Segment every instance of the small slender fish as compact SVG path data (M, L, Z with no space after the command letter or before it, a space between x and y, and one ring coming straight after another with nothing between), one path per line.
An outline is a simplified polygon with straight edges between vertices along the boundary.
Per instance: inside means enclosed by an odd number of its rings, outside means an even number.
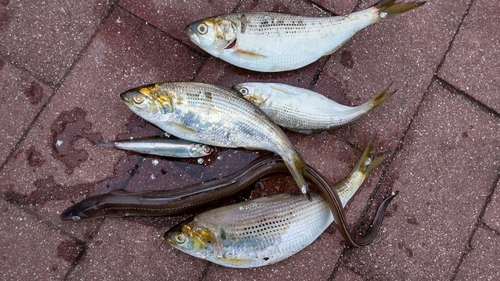
M354 121L360 118L389 98L398 90L387 93L389 85L365 103L358 106L353 107L342 105L320 94L306 89L278 83L267 83L249 82L235 85L233 88L240 93L242 97L257 106L265 112L271 120L280 126L287 129L305 134L309 134L315 131L327 130L345 125Z
M372 24L398 15L422 6L426 2L395 3L395 0L382 0L370 8L343 16L327 17L307 17L280 13L262 12L237 13L217 16L192 23L186 27L185 31L192 42L208 53L238 67L261 72L276 72L297 69L313 62L323 56L334 53L339 48L358 31Z
M284 160L298 186L304 195L308 195L308 188L302 174L306 165L286 135L276 124L269 120L265 113L239 96L234 90L202 83L186 82L173 82L153 84L130 90L121 94L121 98L133 112L167 132L182 139L221 147L259 149L271 151L281 156Z
M179 139L166 139L156 138L154 139L126 140L102 142L99 145L106 147L111 147L146 154L179 158L195 158L207 156L213 153L215 149L213 147L203 144L191 142Z
M164 237L169 244L185 253L228 267L243 268L249 268L263 266L275 263L291 256L310 244L335 220L328 205L321 195L311 192L311 202L298 195L278 194L211 210L191 218L175 226L167 231ZM386 154L374 159L367 157L365 153L351 173L343 180L335 185L340 197L343 207L349 201L368 175L386 158ZM392 199L396 196L397 192L394 193L382 202L373 223L380 226L383 213Z

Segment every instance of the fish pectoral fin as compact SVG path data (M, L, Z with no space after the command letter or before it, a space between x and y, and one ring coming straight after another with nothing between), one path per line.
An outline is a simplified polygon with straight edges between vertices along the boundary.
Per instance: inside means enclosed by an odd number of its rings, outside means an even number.
M259 58L266 58L267 56L251 52L240 49L236 49L235 51L234 49L235 54L248 58L254 58L252 59Z
M237 258L235 257L227 257L221 256L223 257L219 257L218 259L227 263L234 264L242 264L254 261L250 259Z
M170 124L171 127L176 127L177 132L178 131L182 131L186 133L197 133L197 131L185 125L181 124Z

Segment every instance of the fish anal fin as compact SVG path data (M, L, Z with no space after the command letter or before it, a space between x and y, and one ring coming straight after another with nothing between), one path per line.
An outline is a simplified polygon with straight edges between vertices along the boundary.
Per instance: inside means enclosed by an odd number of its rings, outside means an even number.
M307 134L307 135L311 134L315 132L315 130L309 129L300 129L288 128L284 128L286 129L290 131L291 131L303 134ZM320 131L322 130L317 130Z

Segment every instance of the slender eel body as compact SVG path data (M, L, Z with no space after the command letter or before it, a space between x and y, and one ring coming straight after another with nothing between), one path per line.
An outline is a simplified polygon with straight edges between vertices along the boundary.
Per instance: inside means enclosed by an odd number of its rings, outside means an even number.
M168 157L183 158L195 158L207 156L213 153L215 149L212 147L204 144L196 143L178 139L163 139L157 138L155 139L125 140L119 141L111 141L100 143L101 146L110 147L141 153Z
M284 132L267 117L265 113L236 94L233 90L203 83L185 82L172 82L149 85L130 90L121 94L121 98L133 112L167 132L182 139L215 146L232 148L241 147L252 149L259 149L271 151L281 156L284 160L298 186L303 194L307 194L308 190L302 174L306 165Z
M260 179L271 174L282 172L287 172L287 168L282 159L277 156L271 156L254 161L238 172L227 177L173 190L163 191L137 192L128 192L124 190L118 190L105 194L93 196L85 199L64 210L60 216L62 220L72 220L76 221L103 217L154 216L179 215L236 193L251 185ZM334 188L315 170L308 165L305 172L306 178L316 186L323 195L333 214L341 234L348 243L354 246L364 246L369 244L376 236L379 226L375 221L365 235L359 238L354 238L347 228L347 223L342 210L342 202ZM354 170L346 179L355 180L361 177L350 175L356 171L362 171L365 177L386 158L388 154L377 157L367 163L372 145L370 143L358 162ZM345 196L344 180L335 185L339 191ZM382 204L377 213L381 212L378 221L382 222L383 216Z
M307 200L301 196L284 194L274 195L215 209L205 212L178 224L166 232L164 236L167 242L176 248L186 253L227 267L248 268L268 265L284 259L298 252L314 241L334 220L334 216L323 196L316 193L311 193L311 201ZM366 158L364 162L359 162L350 174L334 186L339 192L343 207L349 201L369 173L382 162L385 157L379 157L374 159ZM383 201L373 223L378 231L382 221L379 215L384 212L386 208L397 193L393 193L390 197Z
M384 89L365 103L361 105L353 107L342 105L320 94L306 89L279 83L269 83L247 82L232 87L241 94L243 98L257 106L265 112L273 122L284 128L297 132L309 134L315 131L327 130L345 125L354 121L360 118L392 96L396 91L387 93L389 86Z
M210 54L238 67L261 72L274 72L292 70L308 65L323 56L333 53L339 48L358 31L372 24L414 9L419 7L426 2L395 3L395 0L382 0L373 7L344 16L326 17L307 17L288 14L264 12L235 13L204 19L189 25L184 29L191 41Z

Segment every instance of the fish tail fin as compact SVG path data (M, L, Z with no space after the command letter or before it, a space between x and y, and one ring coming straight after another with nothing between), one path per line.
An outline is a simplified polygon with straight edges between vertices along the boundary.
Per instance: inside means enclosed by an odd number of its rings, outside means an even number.
M385 161L390 154L391 152L390 150L383 153L384 154L375 157L371 159L371 161L366 168L365 175L365 177L369 176L374 169L378 167L381 163Z
M334 185L334 188L340 196L342 194L342 201L343 207L349 201L359 188L365 180L371 173L376 168L389 156L389 151L383 154L372 158L370 155L375 137L369 142L363 153L349 175Z
M371 150L373 146L373 143L375 138L373 138L368 144L363 153L354 167L351 172L351 174L353 174L357 172L362 172L360 173L365 174L367 170L367 167L370 165L372 161L370 157Z
M352 173L357 172L361 172L364 176L365 178L369 176L373 170L379 166L383 161L385 161L390 154L390 151L387 151L381 155L374 157L370 157L371 149L372 151L374 141L376 137L374 137L369 143L365 149L362 155L353 169Z
M365 112L367 112L375 108L385 101L391 97L398 91L397 89L391 92L388 92L388 90L392 84L392 81L388 86L383 89L369 100L361 106Z
M116 141L106 141L98 143L99 146L105 147L109 147L114 148L116 147L115 142Z
M301 191L302 194L306 196L310 201L311 199L308 186L305 180L303 175L306 168L306 164L302 158L299 154L295 152L291 157L287 159L288 158L283 157L285 163L288 168L289 169L292 176L299 187Z
M378 9L379 16L378 21L384 20L415 9L425 4L425 1L420 2L400 3L396 3L395 4L396 0L382 0L373 6Z

